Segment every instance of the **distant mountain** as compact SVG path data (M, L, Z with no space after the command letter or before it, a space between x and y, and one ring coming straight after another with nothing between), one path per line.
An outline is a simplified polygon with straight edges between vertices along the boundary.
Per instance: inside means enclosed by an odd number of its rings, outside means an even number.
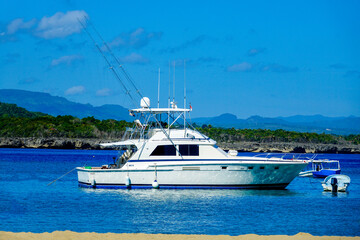
M322 122L327 121L340 120L346 118L344 117L326 117L322 115L316 114L318 115L312 115L308 116L304 115L298 115L287 117L277 117L277 119L286 120L284 121L295 123L305 123L310 122L308 123L315 122Z
M320 115L315 115L309 116L299 115L288 117L267 118L259 116L252 116L246 119L238 119L234 114L226 113L219 116L213 117L204 117L191 119L193 122L200 126L204 124L210 124L216 127L245 129L243 128L254 129L268 129L272 130L281 129L293 131L337 134L341 135L356 134L360 134L360 118L352 116L348 117L328 117ZM60 115L72 115L81 118L92 116L98 119L110 119L132 121L134 119L130 117L127 109L119 105L104 105L99 107L95 107L89 104L83 104L72 102L62 97L57 97L46 93L9 89L0 89L0 102L17 104L20 107L25 108L30 111L40 112L55 116Z
M360 118L352 116L348 117L327 117L320 115L306 116L300 115L288 117L266 118L259 116L252 116L246 119L239 119L233 114L226 113L216 117L210 118L195 118L191 120L201 127L204 124L209 124L215 127L231 128L232 127L240 129L269 129L271 130L282 129L290 131L309 132L322 133L337 134L341 135L356 134L360 134Z
M32 118L36 117L45 116L46 114L38 112L31 112L26 110L25 108L19 107L15 104L11 104L5 103L0 102L0 117L17 117Z
M9 89L0 89L0 102L17 104L19 106L25 108L30 111L40 112L55 116L60 115L70 115L82 118L90 116L93 116L98 119L108 119L123 120L132 121L132 120L128 113L128 110L123 107L119 105L106 105L95 107L89 104L82 104L73 102L66 99L67 98L53 96L47 93L35 92L21 90Z

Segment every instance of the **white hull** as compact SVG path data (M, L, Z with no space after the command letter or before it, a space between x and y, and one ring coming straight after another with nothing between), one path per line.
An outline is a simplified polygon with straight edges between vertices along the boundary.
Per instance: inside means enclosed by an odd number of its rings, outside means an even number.
M346 192L348 187L350 184L350 177L349 177L345 175L337 174L333 174L335 175L331 175L326 178L325 179L323 183L322 181L322 184L324 191L333 191L332 181L335 177L336 182L333 184L337 186L337 191L340 192Z
M121 169L92 169L78 168L78 177L79 185L83 187L104 188L109 188L146 187L151 188L155 178L159 184L159 188L278 188L283 189L296 177L306 164L302 163L295 164L293 163L266 162L248 163L225 162L217 163L210 163L206 164L205 161L200 164L191 163L178 165L172 163L172 165L157 165L155 173L154 163L145 169L128 170L123 168ZM127 175L131 182L131 186L127 186Z
M338 187L337 191L340 192L346 192L347 190L348 184L346 184L343 186ZM330 185L331 186L324 184L322 184L324 191L332 191L332 186Z

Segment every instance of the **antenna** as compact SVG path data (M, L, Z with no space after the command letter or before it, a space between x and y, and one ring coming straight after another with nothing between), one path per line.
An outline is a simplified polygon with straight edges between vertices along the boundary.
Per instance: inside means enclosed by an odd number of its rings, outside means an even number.
M186 107L186 60L184 60L184 110Z
M160 91L160 69L159 67L158 76L158 107L159 109L159 105Z
M173 66L174 68L173 75L173 108L175 108L175 66L176 62L174 60L173 64L174 62Z
M184 138L186 135L186 111L185 113L186 105L186 61L184 58Z
M170 104L171 94L171 74L170 59L169 62L169 93L168 104L168 108L170 108Z
M170 108L170 104L171 94L170 96L171 92L171 72L170 59L169 62L169 93L168 106L169 110ZM168 130L170 134L170 112L168 112Z

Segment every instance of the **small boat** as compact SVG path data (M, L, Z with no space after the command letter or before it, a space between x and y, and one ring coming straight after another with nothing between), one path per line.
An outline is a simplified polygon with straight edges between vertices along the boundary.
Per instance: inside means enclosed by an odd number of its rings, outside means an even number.
M350 184L350 177L346 175L336 174L326 177L322 183L322 185L324 189L324 191L341 192L346 192L347 190L347 188Z
M341 170L339 161L335 160L321 159L317 160L310 160L308 165L303 171L299 173L299 176L304 177L308 176L312 176L318 178L324 178L331 175L336 174L340 174Z

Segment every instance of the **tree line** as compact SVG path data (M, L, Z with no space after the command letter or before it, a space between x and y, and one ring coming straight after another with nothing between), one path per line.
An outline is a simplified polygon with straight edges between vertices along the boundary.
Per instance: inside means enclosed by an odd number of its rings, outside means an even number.
M360 144L360 134L358 135L351 134L351 135L344 136L321 133L323 134L304 132L288 131L280 129L275 130L261 129L246 129L224 128L215 128L210 125L204 125L200 128L196 128L204 134L220 142L237 142L241 141L258 142L286 142L309 143L338 144L350 143L355 144Z
M99 120L92 117L87 117L82 119L67 115L54 117L43 113L28 111L13 104L0 103L0 137L37 137L46 138L50 137L69 138L88 138L121 139L127 127L134 127L133 123L109 119L107 120ZM219 142L239 142L243 141L254 142L290 142L307 143L342 144L347 143L356 144L360 144L360 135L352 135L342 136L322 133L322 134L304 132L286 131L281 129L275 130L257 129L216 128L209 125L203 125L202 127L196 126L197 130ZM161 124L166 128L166 123Z

